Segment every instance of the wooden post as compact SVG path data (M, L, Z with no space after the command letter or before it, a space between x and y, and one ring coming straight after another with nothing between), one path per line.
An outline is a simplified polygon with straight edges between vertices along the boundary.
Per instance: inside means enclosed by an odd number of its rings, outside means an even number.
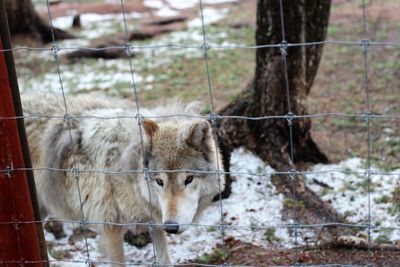
M29 152L23 119L15 119L15 117L23 116L12 52L6 50L11 48L10 38L5 7L5 0L0 0L0 266L12 267L17 266L48 266L47 251L39 211Z

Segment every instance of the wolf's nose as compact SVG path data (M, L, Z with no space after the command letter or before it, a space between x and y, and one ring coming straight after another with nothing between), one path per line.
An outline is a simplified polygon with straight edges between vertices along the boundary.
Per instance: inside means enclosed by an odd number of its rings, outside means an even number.
M167 233L174 234L178 233L179 228L179 224L175 222L169 221L165 221L163 227L163 228Z

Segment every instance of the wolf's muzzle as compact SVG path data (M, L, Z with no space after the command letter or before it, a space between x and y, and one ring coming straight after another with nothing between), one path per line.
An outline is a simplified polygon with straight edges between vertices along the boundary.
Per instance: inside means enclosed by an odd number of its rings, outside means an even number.
M179 224L175 222L169 221L165 221L163 226L162 227L167 233L174 234L178 233L179 228Z

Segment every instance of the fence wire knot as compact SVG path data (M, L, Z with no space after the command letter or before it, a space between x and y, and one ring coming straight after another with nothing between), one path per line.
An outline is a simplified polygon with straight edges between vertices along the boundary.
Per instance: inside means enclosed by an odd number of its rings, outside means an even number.
M218 168L215 172L216 177L219 179L220 179L220 177L225 173L219 169Z
M285 116L285 118L287 121L289 126L292 126L292 122L295 116L292 112L288 112Z
M225 233L225 227L224 223L221 223L219 226L219 230L221 235L224 235Z
M50 50L51 50L52 53L54 58L56 58L58 54L58 53L61 49L57 44L53 44Z
M216 113L211 113L210 116L211 126L214 127L217 125L218 114Z
M366 122L370 122L372 118L372 115L374 115L370 112L365 112L363 116Z
M87 228L87 222L85 220L81 220L79 223L81 229L85 231Z
M283 40L285 41L282 41L279 45L280 52L282 55L283 56L287 56L288 52L287 52L289 45L287 42L288 41Z
M287 226L290 228L295 228L295 229L299 228L300 224L296 221L294 220L290 220L290 224Z
M86 259L85 264L89 267L93 266L94 264L93 260L91 259Z
M209 49L210 51L211 47L207 42L204 42L201 46L201 50L202 50L204 55L207 55Z
M154 232L156 225L157 224L153 221L149 221L148 224L149 232L152 233Z
M62 118L65 120L63 121L67 123L68 122L72 119L72 115L67 113L63 115L65 116Z
M212 125L215 126L216 124L217 118L218 120L218 115L215 113L211 113L210 116L210 120Z
M13 173L14 173L14 170L12 166L7 166L5 170L5 175L9 178L11 178Z
M73 175L77 180L79 177L80 170L77 168L75 167L71 169Z
M372 173L371 169L367 169L366 171L365 169L365 176L369 177L368 178L368 180L372 179L370 178L372 174Z
M132 45L128 43L129 44L126 44L124 49L127 56L128 57L132 57L134 53L133 54L134 46L132 46Z
M142 169L144 176L144 177L147 182L149 179L149 169L147 168L143 168L143 171Z
M366 53L370 44L371 44L371 41L367 39L363 39L362 41L361 39L360 45L362 46L363 52L364 53Z
M135 115L135 117L136 119L139 127L142 125L144 118L142 114L138 113Z
M289 169L289 174L290 178L292 181L295 180L296 176L299 172L295 169L291 169L290 171Z

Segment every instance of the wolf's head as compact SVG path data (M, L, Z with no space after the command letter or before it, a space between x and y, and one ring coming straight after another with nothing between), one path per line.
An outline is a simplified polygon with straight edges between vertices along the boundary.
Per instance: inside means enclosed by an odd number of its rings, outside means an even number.
M180 233L187 229L188 225L194 221L205 207L211 203L213 197L219 192L219 180L215 173L217 166L222 169L221 157L213 139L210 124L205 120L190 120L179 122L170 121L157 123L151 120L144 120L143 125L146 135L145 167L151 170L158 170L157 172L149 171L149 182L152 200L159 208L164 230L170 233ZM226 181L221 174L221 190L223 190Z

